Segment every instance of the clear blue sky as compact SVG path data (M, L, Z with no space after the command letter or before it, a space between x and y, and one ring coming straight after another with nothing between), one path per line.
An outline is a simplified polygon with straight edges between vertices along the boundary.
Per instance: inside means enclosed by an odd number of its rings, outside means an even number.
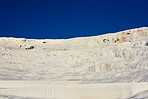
M148 0L0 0L0 37L12 37L42 39L46 38L47 39L54 39L54 38L58 39L62 39L76 37L81 37L98 35L110 32L115 32L123 30L135 28L148 26Z

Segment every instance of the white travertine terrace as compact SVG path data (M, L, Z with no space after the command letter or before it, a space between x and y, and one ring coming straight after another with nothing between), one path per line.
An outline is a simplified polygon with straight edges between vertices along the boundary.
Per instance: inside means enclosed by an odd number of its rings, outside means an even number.
M122 82L148 82L148 27L141 27L143 28L138 28L119 32L96 36L90 37L84 37L68 39L45 39L39 40L35 39L15 38L9 38L1 37L0 40L0 80L32 80L65 81L81 81L84 83L99 83Z

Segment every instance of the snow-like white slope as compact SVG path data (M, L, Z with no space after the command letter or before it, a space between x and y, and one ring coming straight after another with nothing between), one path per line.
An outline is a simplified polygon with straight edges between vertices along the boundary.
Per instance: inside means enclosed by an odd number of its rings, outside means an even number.
M97 36L89 37L84 37L68 39L47 39L39 40L35 39L15 38L3 38L5 37L0 38L0 79L3 80L55 80L62 81L60 80L73 81L83 81L84 83L117 82L148 82L148 27L143 27L141 28L133 29L124 31Z
M127 99L148 99L148 90L141 92Z

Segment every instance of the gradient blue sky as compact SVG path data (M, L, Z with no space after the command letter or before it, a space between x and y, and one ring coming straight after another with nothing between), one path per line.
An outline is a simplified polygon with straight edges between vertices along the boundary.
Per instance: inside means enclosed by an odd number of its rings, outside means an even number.
M98 35L111 32L115 32L123 30L141 27L145 27L148 26L148 0L0 0L0 37L15 37L20 38L49 39L62 39L76 37L81 37Z

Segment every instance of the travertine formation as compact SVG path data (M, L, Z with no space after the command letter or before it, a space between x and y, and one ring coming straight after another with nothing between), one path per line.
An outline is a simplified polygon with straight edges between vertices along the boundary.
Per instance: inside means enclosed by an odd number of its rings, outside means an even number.
M54 80L61 81L81 81L84 83L118 82L148 82L148 27L139 28L123 31L116 33L111 33L103 35L90 37L84 37L68 39L47 39L39 40L35 39L13 38L7 38L1 37L0 40L0 79L3 80L45 80L56 81Z

